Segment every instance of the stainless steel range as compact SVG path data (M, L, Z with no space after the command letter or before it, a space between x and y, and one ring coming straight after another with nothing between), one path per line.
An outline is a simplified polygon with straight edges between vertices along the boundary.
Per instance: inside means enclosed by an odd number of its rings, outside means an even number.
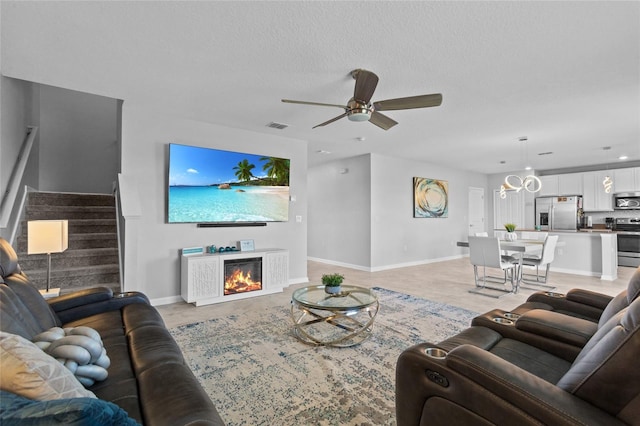
M636 267L640 266L640 217L634 218L617 218L615 224L615 229L617 233L618 253L618 262L619 266L629 266Z

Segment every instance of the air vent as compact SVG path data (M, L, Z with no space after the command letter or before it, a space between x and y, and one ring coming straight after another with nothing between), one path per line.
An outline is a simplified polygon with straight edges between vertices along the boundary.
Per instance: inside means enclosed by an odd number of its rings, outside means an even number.
M546 155L550 155L554 153L552 152L541 152L543 153L539 153L536 155L542 156Z
M272 122L268 124L267 123L267 127L282 130L290 126L282 123Z

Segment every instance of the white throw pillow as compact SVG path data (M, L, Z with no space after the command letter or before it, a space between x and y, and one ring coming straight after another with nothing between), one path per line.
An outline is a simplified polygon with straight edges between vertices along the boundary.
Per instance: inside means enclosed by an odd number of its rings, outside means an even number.
M92 392L85 389L69 370L54 358L44 352L33 343L20 336L0 331L0 389L35 400L47 400L69 398L88 397L97 398Z

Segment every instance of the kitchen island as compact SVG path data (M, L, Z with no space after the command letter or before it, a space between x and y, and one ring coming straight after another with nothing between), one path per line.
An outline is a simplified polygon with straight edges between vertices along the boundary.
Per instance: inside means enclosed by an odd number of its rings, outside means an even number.
M606 229L582 229L578 231L550 231L548 235L559 235L559 247L556 248L555 258L550 267L551 271L599 277L603 280L610 281L617 279L617 270L618 266L617 255L617 232ZM526 229L517 231L524 232L546 232ZM494 230L495 235L503 230Z

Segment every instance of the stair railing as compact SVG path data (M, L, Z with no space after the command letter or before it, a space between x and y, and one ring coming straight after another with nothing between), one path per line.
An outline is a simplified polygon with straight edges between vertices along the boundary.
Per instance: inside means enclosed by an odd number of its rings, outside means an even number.
M6 230L5 234L8 235L7 241L11 244L14 244L20 221L21 214L24 208L27 194L27 189L26 185L22 185L24 175L38 129L38 126L27 126L27 131L15 164L10 175L5 192L0 203L0 229ZM20 197L20 203L16 204L16 200Z

